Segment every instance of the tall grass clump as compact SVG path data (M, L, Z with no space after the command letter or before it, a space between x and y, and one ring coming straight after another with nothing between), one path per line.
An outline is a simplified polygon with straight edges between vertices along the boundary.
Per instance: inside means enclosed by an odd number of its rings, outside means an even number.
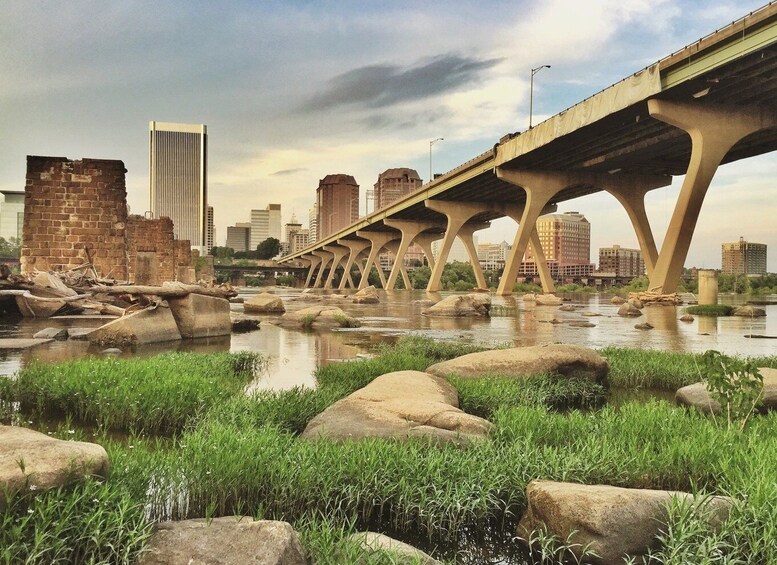
M460 408L466 412L488 419L499 409L520 406L545 407L555 410L586 409L601 407L606 401L607 390L601 385L584 379L572 379L550 375L538 375L523 379L518 379L495 376L470 379L453 377L449 379L459 393Z
M686 307L686 312L690 314L704 316L730 316L734 309L732 306L720 304L716 304L712 305L694 305Z
M0 563L11 565L35 565L43 563L103 563L131 565L136 562L151 533L151 523L145 518L142 505L126 494L114 483L88 481L69 488L63 487L44 492L29 491L10 495L6 507L0 513Z
M253 376L253 371L261 361L257 354L247 353L232 354L228 353L208 354L172 353L144 359L106 359L90 358L53 365L37 363L28 366L20 371L13 385L14 400L20 401L23 413L39 417L70 417L76 422L98 426L106 429L168 435L180 433L191 419L200 415L209 407L224 401L238 392Z
M508 347L508 344L489 345L481 343L469 344L447 341L442 341L416 335L409 335L401 338L396 344L390 345L382 344L378 351L382 354L396 351L411 355L425 357L434 363L451 359L471 353Z

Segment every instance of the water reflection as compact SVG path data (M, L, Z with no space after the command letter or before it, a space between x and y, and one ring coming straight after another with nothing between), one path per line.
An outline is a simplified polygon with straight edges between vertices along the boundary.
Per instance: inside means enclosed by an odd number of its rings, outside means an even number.
M539 306L520 297L492 297L496 315L490 318L435 318L422 315L430 300L439 300L451 293L437 293L430 295L423 291L380 292L381 303L357 305L346 299L329 297L336 292L317 291L324 301L340 307L350 315L362 319L362 328L308 332L275 326L278 315L261 316L261 330L219 338L177 341L140 347L122 354L147 356L170 350L207 352L226 351L254 351L263 353L268 360L268 369L251 384L251 390L286 389L295 386L316 386L313 374L317 366L352 359L370 352L377 344L396 341L400 336L412 333L436 339L524 346L554 343L569 343L598 348L610 345L680 351L702 352L708 349L716 349L728 354L751 355L773 355L777 353L777 341L764 339L748 339L744 335L777 335L777 305L766 305L767 318L716 318L696 316L693 323L679 323L678 319L684 312L684 306L648 306L640 318L621 318L608 295L573 294L566 303L575 307L569 312L550 306ZM12 374L23 364L36 359L47 363L99 353L84 341L54 341L27 351L0 351L0 374ZM102 320L40 320L19 319L5 321L0 327L0 337L31 337L35 332L50 326L98 326ZM298 289L270 289L283 298L288 312L320 303L302 299ZM654 330L637 330L634 325L645 321L654 326ZM240 293L245 299L259 290L247 289ZM742 301L741 297L724 297L724 301ZM242 306L234 303L233 310L242 313Z

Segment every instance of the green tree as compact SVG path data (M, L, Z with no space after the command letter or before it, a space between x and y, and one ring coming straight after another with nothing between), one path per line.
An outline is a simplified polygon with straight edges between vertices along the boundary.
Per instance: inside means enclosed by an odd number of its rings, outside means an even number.
M0 237L0 257L12 257L19 258L21 249L21 240L18 238L12 237L7 240L4 238Z
M280 241L276 238L270 237L260 243L257 247L256 252L257 254L256 259L265 260L275 257L280 251Z
M235 254L235 250L230 247L224 247L214 246L211 250L211 254L214 258L217 263L222 264L229 264L229 263Z
M427 287L431 274L431 269L427 266L423 266L417 268L409 274L412 285L414 289L424 289Z

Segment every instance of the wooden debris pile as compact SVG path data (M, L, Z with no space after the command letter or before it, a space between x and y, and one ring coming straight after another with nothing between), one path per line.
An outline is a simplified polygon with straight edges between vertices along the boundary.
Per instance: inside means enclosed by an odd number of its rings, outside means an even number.
M645 305L674 305L681 304L682 300L677 293L670 293L666 294L653 290L646 290L648 291L632 292L629 293L629 300L633 299L637 299Z

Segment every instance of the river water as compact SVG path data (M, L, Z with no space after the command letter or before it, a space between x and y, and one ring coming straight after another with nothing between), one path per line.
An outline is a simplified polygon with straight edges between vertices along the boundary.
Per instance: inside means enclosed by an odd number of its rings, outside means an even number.
M369 305L358 305L342 300L329 302L361 320L361 328L320 331L286 329L273 324L278 315L257 316L262 319L261 330L219 338L176 341L140 347L121 355L152 355L165 351L254 351L263 353L269 360L266 371L251 385L252 389L286 389L296 386L315 386L314 371L319 365L350 360L367 355L381 342L393 342L401 336L413 333L435 339L494 344L510 343L519 346L559 343L577 344L597 348L609 345L676 351L701 352L710 349L743 356L777 355L777 340L744 337L751 334L777 336L777 304L765 305L767 317L754 319L734 317L713 318L697 316L693 322L680 322L685 306L648 306L640 318L620 318L608 294L579 294L566 296L576 311L560 311L558 307L538 306L520 297L492 297L494 315L490 318L433 318L422 315L429 299L437 300L452 293L429 294L420 291L379 291L381 303ZM0 375L11 375L31 360L54 362L100 353L85 341L55 341L24 351L0 351ZM0 321L0 337L30 337L43 328L55 326L96 327L106 322L100 319L17 319ZM317 303L300 300L300 290L280 287L269 289L283 298L288 312ZM721 295L721 303L745 303L744 297ZM241 289L240 296L246 298L266 289ZM646 321L655 329L637 330L634 325ZM575 327L578 322L589 322L594 327ZM777 295L759 299L777 303ZM242 304L232 304L233 311L242 312Z

